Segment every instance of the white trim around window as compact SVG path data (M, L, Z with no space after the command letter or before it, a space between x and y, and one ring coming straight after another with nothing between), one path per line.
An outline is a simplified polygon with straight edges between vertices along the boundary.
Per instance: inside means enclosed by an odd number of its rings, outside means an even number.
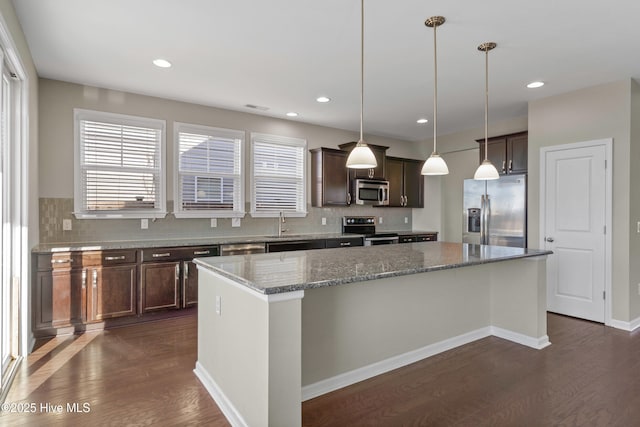
M305 217L307 213L306 181L307 171L307 141L303 139L256 133L251 133L251 181L250 185L251 197L251 217L278 217L281 212L287 217Z
M84 219L135 218L163 218L166 214L165 121L156 119L80 109L74 109L75 182L74 195L74 213L77 218Z
M244 204L245 205L244 155L245 131L174 122L174 215L178 218L241 218L245 216Z

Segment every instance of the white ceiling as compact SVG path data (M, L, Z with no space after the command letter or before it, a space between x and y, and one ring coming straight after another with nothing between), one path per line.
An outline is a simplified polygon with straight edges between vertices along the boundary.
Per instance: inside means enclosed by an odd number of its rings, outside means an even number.
M253 113L245 104L270 107L262 114L286 119L285 112L296 111L301 115L293 120L351 130L359 130L360 50L360 0L13 0L40 77L127 91ZM443 134L484 125L484 54L476 49L481 42L494 41L499 46L490 53L490 121L527 114L527 101L626 78L640 78L640 3L636 0L597 1L591 0L547 0L523 2L510 0L462 1L442 0L365 0L365 90L364 132L407 140L423 140L432 136L433 94L433 30L423 24L432 15L443 15L447 21L438 31L438 134ZM151 60L161 57L170 60L174 67L163 70L152 65ZM544 88L533 90L524 86L533 79L546 81ZM319 94L331 97L331 103L319 104L314 100ZM421 115L431 119L427 125L415 124Z

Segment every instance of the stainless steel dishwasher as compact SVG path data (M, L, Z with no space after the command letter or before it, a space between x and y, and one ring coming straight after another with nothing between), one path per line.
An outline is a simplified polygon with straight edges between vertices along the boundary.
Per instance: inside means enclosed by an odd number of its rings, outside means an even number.
M220 245L220 256L233 255L253 254L266 252L264 243L245 243L241 244L224 244Z

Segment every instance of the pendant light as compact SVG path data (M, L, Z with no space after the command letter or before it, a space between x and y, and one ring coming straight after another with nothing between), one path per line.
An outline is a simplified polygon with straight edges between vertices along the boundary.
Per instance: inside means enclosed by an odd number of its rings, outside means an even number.
M429 158L424 163L421 173L423 175L445 175L449 173L449 171L445 161L437 152L437 68L437 58L436 29L445 22L445 18L441 16L435 16L428 18L425 22L425 26L434 28L434 109L433 130L434 128L433 143L433 151Z
M490 180L499 179L499 173L495 167L488 158L488 79L488 53L497 46L496 43L490 42L480 44L477 49L485 52L485 141L484 145L485 158L484 160L477 169L474 175L474 180Z
M346 166L349 168L358 169L367 169L374 168L378 165L375 156L363 139L363 131L364 81L364 0L361 0L361 70L360 113L360 139L347 158Z

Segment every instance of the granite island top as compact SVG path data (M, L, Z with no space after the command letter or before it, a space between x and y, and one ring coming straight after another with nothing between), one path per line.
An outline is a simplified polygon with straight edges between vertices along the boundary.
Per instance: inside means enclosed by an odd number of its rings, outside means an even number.
M552 251L529 249L444 242L423 242L394 245L384 245L275 253L199 258L193 261L199 266L226 277L261 294L275 294L344 284L363 281L442 270L515 259L549 255Z

